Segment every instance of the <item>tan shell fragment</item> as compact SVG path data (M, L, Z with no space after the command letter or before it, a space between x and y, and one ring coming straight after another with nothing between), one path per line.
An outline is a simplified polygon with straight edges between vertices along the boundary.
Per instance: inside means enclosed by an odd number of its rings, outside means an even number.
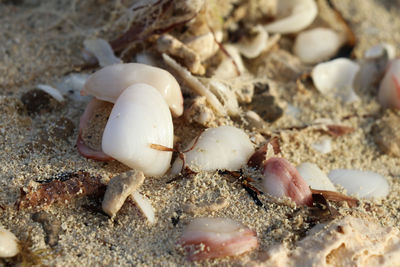
M134 170L132 170L121 174L111 179L107 186L107 188L102 204L102 210L112 218L113 218L120 209L124 203L127 197L138 189L142 184L145 178L143 172Z

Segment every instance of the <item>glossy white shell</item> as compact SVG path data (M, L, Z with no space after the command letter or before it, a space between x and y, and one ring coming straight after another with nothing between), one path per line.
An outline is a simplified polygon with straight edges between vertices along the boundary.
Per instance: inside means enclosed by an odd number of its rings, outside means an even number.
M339 34L331 29L327 28L315 28L310 30L302 32L297 36L294 46L293 50L295 55L299 57L302 62L307 63L317 63L328 59L335 55L335 54L339 49L342 44L342 39Z
M246 133L240 129L230 126L223 126L216 128L210 128L204 131L200 136L194 148L185 154L185 165L194 171L204 170L202 171L225 170L235 171L246 165L249 158L254 152L254 148ZM172 167L171 174L178 174L181 170L183 163L181 159L177 158ZM189 149L195 141L193 140L185 149Z
M382 176L380 174L369 171L364 171L349 169L337 169L329 172L328 176L334 184L338 184L342 186L346 189L348 194L352 195L356 195L362 198L379 198L387 196L389 192L389 185L386 179Z
M328 177L317 165L313 163L305 162L306 163L302 163L296 167L301 176L312 189L326 190L333 191L337 191L335 187L332 183Z
M170 166L171 152L160 151L150 147L150 144L162 145L168 147L173 147L173 127L171 114L165 101L157 89L149 85L139 83L131 86L124 90L116 102L113 108L103 134L102 143L102 150L108 155L132 168L143 171L146 176L159 176L164 174Z
M317 15L318 11L317 6L314 0L278 0L278 19L270 24L265 25L266 32L281 33L285 34L297 32L309 26L313 22Z
M348 59L344 58L339 58L334 60L318 64L313 69L311 75L315 86L322 94L334 97L341 99L345 103L350 103L358 100L359 98L354 91L354 81L357 74L360 68L358 64Z
M136 83L144 83L150 85L158 90L164 98L174 116L180 116L183 112L183 100L180 87L175 78L168 72L162 69L138 63L130 63L126 64L115 64L103 68L91 75L86 82L82 93L92 95L101 100L108 101L114 103L123 91L128 87Z

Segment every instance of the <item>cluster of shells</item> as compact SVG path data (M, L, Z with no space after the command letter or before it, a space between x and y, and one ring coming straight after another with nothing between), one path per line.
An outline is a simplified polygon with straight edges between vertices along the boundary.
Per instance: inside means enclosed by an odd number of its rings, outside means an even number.
M340 169L332 170L326 175L315 163L305 162L296 167L273 151L271 144L258 140L242 129L232 126L235 118L242 118L250 123L257 129L265 128L266 122L255 112L250 110L244 111L243 106L252 102L254 93L254 84L265 81L251 73L246 66L262 54L273 53L283 36L295 36L292 53L311 70L310 75L316 88L321 94L338 99L345 104L360 100L354 89L379 85L378 102L385 108L400 109L400 61L396 60L394 48L387 44L379 44L366 51L364 57L357 61L346 58L331 59L345 46L354 45L354 37L343 20L333 20L319 17L318 4L313 0L264 1L254 18L265 16L274 17L273 21L268 23L251 22L245 23L246 11L257 12L253 2L241 5L225 24L219 24L214 13L200 0L190 10L197 15L185 24L186 30L184 34L173 32L153 35L145 50L136 52L131 64L114 55L114 50L106 40L92 39L84 41L84 58L87 62L98 63L102 68L89 76L70 77L83 96L92 96L80 121L77 147L82 156L100 161L117 160L133 170L119 175L109 182L103 203L103 210L113 219L128 196L134 200L151 223L156 221L154 209L147 198L137 191L147 177L189 175L184 172L210 172L218 170L236 171L253 167L263 173L262 190L275 198L287 197L299 205L313 206L312 192L325 192L327 198L331 195L340 196L336 185L346 190L347 194L363 198L383 198L389 193L388 183L382 175L368 171ZM192 260L238 255L258 247L256 233L240 223L227 218L197 218L187 226L179 243L190 248L202 244L206 246L205 250L188 251ZM108 103L114 104L102 135L101 149L94 149L86 143L82 135L96 112ZM174 140L174 119L183 115L188 123L197 123L206 128L203 133L192 140L183 140L188 145L183 151L176 148ZM41 84L38 88L45 91L60 101L66 101L59 91ZM329 140L315 145L315 149L325 153L330 151ZM173 151L179 154L171 165ZM5 248L0 248L3 255L10 256ZM226 32L233 32L237 35L227 36ZM185 5L194 4L189 1Z

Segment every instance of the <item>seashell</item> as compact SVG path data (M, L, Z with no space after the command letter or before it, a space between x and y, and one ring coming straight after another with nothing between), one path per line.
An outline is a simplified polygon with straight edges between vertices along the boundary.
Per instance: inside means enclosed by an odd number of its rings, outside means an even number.
M199 137L195 139L188 145L186 149L191 148L194 144L194 148L184 154L185 160L185 166L194 171L202 170L203 171L226 170L233 171L237 170L246 165L247 161L254 152L254 148L246 133L240 129L230 126L222 126L220 127L206 129ZM177 157L171 169L171 174L175 175L181 172L183 164L181 159Z
M5 258L12 257L16 256L19 252L19 247L18 240L14 234L8 230L2 227L0 227L0 258Z
M224 108L230 116L237 116L239 113L239 107L236 95L228 86L221 82L214 79L209 79L208 82L210 91L216 96L223 105Z
M392 61L386 71L385 75L380 84L378 96L379 103L386 108L391 108L400 109L400 58Z
M348 59L344 58L339 58L327 62L321 63L315 66L312 71L311 75L315 86L319 92L325 95L332 96L338 98L345 103L350 103L358 100L359 98L354 91L354 81L357 74L360 68L358 64Z
M305 205L312 206L312 195L310 190L305 180L301 176L294 166L292 166L285 158L272 157L263 163L263 187L266 193L276 197L288 197L292 199L296 204L301 205Z
M248 58L254 58L260 55L261 52L267 47L268 43L268 34L262 25L256 25L255 27L250 30L254 31L252 33L253 37L249 40L245 39L246 40L240 40L239 44L237 46L238 49L241 54Z
M131 196L132 198L137 205L140 210L150 223L150 224L154 224L156 221L154 209L149 199L145 196L136 191L131 194Z
M85 60L91 63L95 62L97 61L101 67L103 67L114 64L122 63L122 60L115 56L113 51L110 45L106 40L102 39L88 39L84 41L84 45L85 49L83 53L83 56Z
M69 98L73 100L72 103L81 102L86 102L89 97L80 95L80 92L84 86L84 85L86 81L89 76L88 74L75 73L71 73L63 78L61 81L56 84L56 86L60 91L61 93L65 95Z
M192 37L185 40L184 42L187 46L195 51L200 57L202 61L206 60L212 56L219 50L219 46L217 42L222 42L223 36L223 32L221 31L216 31L215 34L215 38L212 32L208 32L204 34Z
M55 99L60 102L63 102L65 100L63 96L58 89L55 88L48 85L40 84L39 84L35 87L45 92L50 95Z
M186 248L189 253L189 259L193 261L214 258L218 258L239 255L252 250L258 247L258 240L255 232L242 224L227 218L195 218L184 230L179 243Z
M324 190L333 191L337 191L335 187L330 180L327 175L323 172L321 170L316 164L308 162L307 162L299 164L296 168L301 176L309 186L313 189Z
M323 154L326 154L331 152L332 151L331 138L325 137L326 138L321 138L321 139L315 142L311 145L313 149Z
M145 83L157 89L164 98L172 112L173 116L180 116L183 112L183 99L180 87L175 78L168 72L162 69L138 63L130 63L126 64L115 64L103 68L91 75L86 82L84 88L81 92L82 95L92 95L101 100L102 100L114 103L124 90L131 85L138 83Z
M386 55L387 58L391 60L395 58L396 54L395 48L393 45L385 43L383 43L374 46L365 51L364 56L365 59L374 59L382 57Z
M133 170L121 174L117 176L112 178L109 182L102 202L102 210L112 218L114 218L117 213L121 208L125 201L127 197L138 189L142 184L145 178L144 174L140 171Z
M264 26L265 30L269 32L286 34L289 33L294 33L304 29L312 23L316 17L318 12L317 6L314 0L280 0L278 3L278 9L277 13L278 19L271 23Z
M151 148L150 145L155 144L169 147L173 147L173 127L171 115L164 99L158 90L147 84L137 83L126 88L116 102L113 108L103 134L102 143L102 148L104 153L132 168L142 171L145 175L152 176L159 176L164 174L169 167L171 156L171 152L160 151Z
M352 195L356 195L362 198L379 198L387 196L389 192L389 185L386 179L382 176L380 174L369 171L364 171L349 169L336 169L329 172L328 175L329 179L335 184L338 184L342 186L346 189L348 194Z
M320 62L328 59L335 55L343 43L343 39L338 33L331 29L327 28L316 28L299 33L295 41L293 50L295 55L299 57L302 62L311 64Z

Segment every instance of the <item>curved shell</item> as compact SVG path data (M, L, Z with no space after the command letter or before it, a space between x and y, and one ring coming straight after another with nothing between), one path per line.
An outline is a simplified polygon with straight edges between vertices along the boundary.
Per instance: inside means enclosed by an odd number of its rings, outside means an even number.
M88 94L92 95L101 100L108 101L114 103L123 91L130 86L137 83L144 83L150 85L158 90L164 98L172 112L173 116L180 116L183 112L183 99L180 87L175 78L168 72L162 69L139 63L130 63L126 64L114 64L103 68L91 75L86 82L84 88L81 93L84 95Z
M171 152L159 151L150 147L150 143L169 147L173 147L173 127L171 114L165 101L157 89L149 85L139 83L131 86L124 90L116 102L113 108L103 134L102 143L102 150L108 155L132 168L143 171L144 174L150 176L159 176L164 174L170 166Z
M386 108L393 108L400 109L400 60L398 59L392 61L389 66L382 81L381 81L379 90L378 99L381 105Z
M245 132L237 128L230 126L222 126L217 128L209 128L202 133L198 139L193 149L185 153L185 165L194 171L202 170L205 171L211 171L220 169L233 171L239 169L245 165L250 157L254 152L254 148ZM182 168L182 160L178 158L174 163L171 170L171 174L178 174ZM186 149L191 148L196 139L190 143Z
M286 34L287 33L294 33L299 31L309 26L313 22L317 15L318 11L317 5L314 0L280 0L278 3L278 19L270 24L265 25L265 29L269 32ZM285 14L290 14L285 17L279 18L280 15L287 15Z

